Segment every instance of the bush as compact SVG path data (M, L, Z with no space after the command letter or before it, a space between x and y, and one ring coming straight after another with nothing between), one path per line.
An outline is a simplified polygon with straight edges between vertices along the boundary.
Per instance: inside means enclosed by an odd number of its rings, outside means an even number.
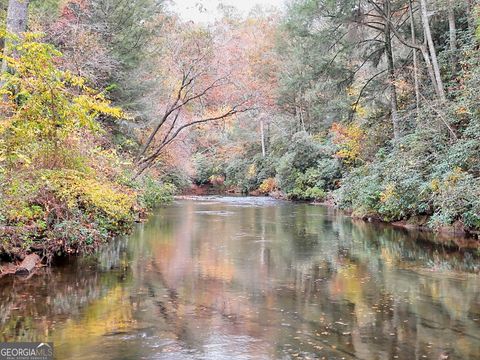
M196 154L193 158L193 163L195 168L195 172L194 181L197 185L204 185L209 183L212 176L222 176L221 165L216 163L213 159L202 154Z
M326 190L334 190L338 186L338 182L342 175L342 166L341 162L337 159L332 157L326 157L318 160L316 164L318 183L320 179L322 182L322 187Z
M220 187L224 185L225 180L223 176L217 175L213 175L209 177L209 183L214 186L220 186Z
M162 183L155 180L150 177L146 177L144 180L142 187L143 187L143 191L140 196L140 204L149 209L152 209L162 204L168 203L172 201L177 189L174 184L166 183Z
M379 175L370 169L367 165L351 171L342 182L340 188L334 192L335 199L340 208L353 211L354 215L361 216L377 213L377 209L382 191L381 184L381 180Z
M320 157L321 158L324 154L324 150L319 142L312 136L305 132L299 132L294 134L289 145L288 153L291 154L291 162L294 168L301 172L303 172L314 165Z
M340 189L334 193L340 207L352 210L357 216L377 216L386 221L404 220L417 216L431 216L430 225L435 228L450 225L457 221L461 221L467 229L480 229L480 186L479 179L457 166L452 170L452 164L464 164L466 156L458 157L458 150L455 146L447 148L447 139L431 132L426 133L419 130L415 133L406 137L389 153L383 150L378 153L377 157L373 162L352 170L345 178Z
M126 188L118 186L106 180L101 181L88 175L72 170L46 170L41 172L41 178L44 182L44 186L52 191L58 198L66 203L69 208L80 208L89 213L94 214L107 219L112 223L110 227L114 227L118 224L123 223L127 223L132 220L132 211L136 201L136 196L134 192Z
M128 186L120 184L120 175L128 165L125 161L121 161L114 149L106 149L97 144L107 142L100 135L104 132L96 118L101 115L113 119L123 116L121 109L112 107L102 92L89 88L86 80L58 67L60 53L50 45L37 41L39 35L27 33L15 46L16 58L6 58L12 71L2 73L0 94L6 99L4 105L11 110L0 119L0 201L2 206L0 219L5 226L0 229L0 253L8 253L14 256L21 256L30 251L39 251L51 259L54 254L82 253L92 251L109 238L130 228L138 208L136 192Z
M225 170L226 176L226 180L225 184L228 186L234 186L239 188L243 192L248 192L250 187L249 182L246 176L247 172L248 165L248 161L244 159L232 159L227 166Z
M317 201L321 201L325 199L326 195L325 191L324 190L317 187L310 187L312 188L308 188L305 192L305 199L309 199Z
M276 190L277 188L277 184L275 179L271 177L264 180L259 187L259 192L263 194L268 194Z
M132 190L103 179L73 170L59 169L55 170L41 170L31 173L16 173L10 184L1 188L5 198L4 219L6 227L11 232L2 235L8 236L8 242L4 242L2 251L16 255L26 252L35 244L36 249L42 248L46 256L50 258L57 253L65 254L90 252L114 235L129 229L135 215L136 195Z
M295 155L292 153L287 153L282 156L279 160L277 164L276 171L276 177L280 188L287 193L293 190L295 186L296 181L298 174L298 170L294 166L294 159Z
M320 175L320 171L316 168L310 168L304 173L297 172L296 175L295 184L294 188L287 192L287 196L291 199L304 200L312 200L319 201L325 198L326 194L323 188L325 184L321 176Z
M165 184L170 184L174 185L177 190L188 189L192 184L192 182L186 171L174 167L170 167L172 168L167 168L166 173L157 177L159 181Z
M435 179L430 183L433 191L433 204L435 211L429 224L434 228L453 224L456 221L461 221L467 229L480 229L480 180L467 173L459 168L456 169L444 175L443 179L439 180Z
M303 188L295 187L292 191L287 194L288 198L294 200L306 200L321 201L325 199L326 195L325 191L315 186L316 187L309 187Z
M309 187L316 187L323 190L332 189L336 187L337 180L341 177L341 172L342 166L340 161L333 156L335 152L335 146L324 139L322 143L314 137L301 132L294 135L293 140L290 144L287 152L282 155L277 162L276 167L276 177L280 188L287 193L293 193L294 188L296 194L302 193Z
M244 193L248 193L259 188L264 180L275 176L274 163L273 159L269 157L263 157L260 153L256 156L249 159L239 158L237 157L230 160L225 170L226 176L225 184L228 186L233 186L239 188Z

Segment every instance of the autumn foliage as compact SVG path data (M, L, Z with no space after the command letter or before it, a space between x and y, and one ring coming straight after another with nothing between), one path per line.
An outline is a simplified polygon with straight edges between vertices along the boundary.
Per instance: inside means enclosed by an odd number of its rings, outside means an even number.
M361 159L362 145L365 135L362 129L356 124L350 124L346 126L339 123L333 123L330 130L333 137L333 143L339 146L339 150L336 152L336 156L343 160L347 164L351 165Z

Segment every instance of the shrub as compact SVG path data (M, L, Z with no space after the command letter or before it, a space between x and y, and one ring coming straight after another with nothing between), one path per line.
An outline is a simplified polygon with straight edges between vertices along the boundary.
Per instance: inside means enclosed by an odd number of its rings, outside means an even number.
M338 159L331 157L326 157L318 160L316 165L317 173L317 182L322 181L322 187L326 190L332 190L336 188L339 180L342 176L342 167L341 163Z
M112 236L128 229L134 219L136 200L136 195L133 191L104 179L100 179L91 175L72 170L57 169L55 170L41 170L31 173L16 173L15 177L9 185L2 188L5 199L5 224L10 233L2 235L8 236L8 241L3 243L2 251L16 255L28 251L34 244L36 249L42 249L49 259L56 253L64 254L90 252L97 248L99 244L107 240Z
M213 159L202 154L196 154L193 158L193 163L195 168L195 172L194 181L197 185L201 185L208 184L212 176L221 176L222 171L221 170L221 166L214 161Z
M223 176L217 175L213 175L209 177L209 183L212 185L216 186L220 186L224 185L225 180Z
M302 172L306 171L308 168L312 167L323 154L323 149L321 145L314 137L310 135L305 132L299 132L294 134L289 145L288 153L291 154L291 162L294 168Z
M0 122L0 184L1 220L6 226L0 229L0 251L20 256L29 251L41 251L49 258L58 253L64 254L93 251L98 245L112 236L128 229L133 221L137 202L137 195L129 186L120 185L120 174L126 166L113 149L106 149L97 145L103 132L96 118L101 115L114 119L122 116L122 110L112 107L102 92L89 88L86 80L61 69L56 65L61 54L50 45L38 41L38 35L26 33L22 40L16 41L15 50L17 57L5 57L11 72L2 72L0 95L6 100L4 104L10 109L10 113L3 113Z
M69 209L82 209L87 213L95 215L104 220L105 228L110 231L123 224L126 224L133 220L133 211L136 201L136 196L134 192L110 182L105 179L100 182L98 178L94 178L88 175L72 170L46 170L41 172L41 178L44 182L44 186L52 191L60 200L64 201Z
M347 126L337 123L333 123L331 128L331 132L333 136L333 142L339 146L339 150L335 154L340 158L347 164L353 165L359 160L361 155L362 149L362 143L365 137L364 131L356 124L352 123Z
M342 181L340 188L334 192L334 197L340 208L353 211L354 215L361 216L376 213L382 190L380 176L369 168L371 167L366 165L365 166L352 170Z
M324 199L326 195L323 189L324 185L325 185L323 180L320 175L320 171L316 168L310 168L304 173L297 172L296 176L294 188L287 192L288 197L292 199L305 200L314 200L319 201Z
M260 154L252 159L235 158L231 160L226 169L226 180L225 184L228 186L234 186L239 188L242 192L246 193L258 189L264 180L275 175L274 173L272 161L269 157L263 158Z
M150 177L145 177L143 185L143 190L140 196L140 204L149 209L152 209L157 206L173 201L173 197L178 189L173 184L167 183L162 183L155 180Z
M296 180L298 175L298 171L294 165L294 159L295 155L292 153L287 153L281 157L278 162L276 169L276 175L279 186L283 191L288 192L292 191L295 186Z
M473 229L480 229L480 180L459 168L457 168L452 171L444 175L443 179L440 180L434 179L430 185L433 191L433 203L435 211L430 222L431 227L436 227L450 225L457 221L462 221L466 228Z
M275 179L271 177L264 180L263 181L259 187L259 192L263 194L268 194L272 192L277 189L277 184Z
M309 199L317 201L321 201L325 199L326 195L325 191L324 190L317 187L310 187L305 190L305 194L304 199Z
M280 188L287 193L292 193L295 187L298 195L308 187L316 187L323 190L331 189L335 188L337 181L341 176L341 162L334 157L335 148L332 144L325 140L321 142L315 137L300 132L295 134L287 152L282 155L277 162L276 167L276 177Z
M1 74L2 85L0 95L8 99L7 103L12 115L0 122L0 134L2 138L0 145L0 158L4 157L8 165L58 167L64 164L59 162L69 160L64 157L59 158L62 149L70 149L74 141L80 141L75 136L82 130L101 130L95 119L101 114L117 118L122 116L121 109L110 106L110 102L102 94L86 86L86 80L69 72L58 69L55 59L62 55L50 45L36 41L40 35L27 33L15 48L16 57L5 57L11 72L5 72Z
M176 189L180 190L189 188L192 184L192 182L186 171L175 167L171 167L166 169L165 173L157 177L159 181L165 184L173 184Z
M325 199L326 195L325 191L315 186L316 187L308 187L304 188L296 187L290 192L287 194L289 199L298 200L308 200L321 201Z
M249 168L249 162L245 159L239 159L235 158L230 161L225 170L226 174L226 180L225 184L228 186L235 186L239 188L243 192L249 192L251 184L247 176L248 166Z

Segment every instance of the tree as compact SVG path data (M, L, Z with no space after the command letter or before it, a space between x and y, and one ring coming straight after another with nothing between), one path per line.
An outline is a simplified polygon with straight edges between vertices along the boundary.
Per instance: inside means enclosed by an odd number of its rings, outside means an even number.
M397 94L395 82L396 79L395 74L395 68L393 54L392 44L391 37L392 39L391 33L392 15L391 4L389 0L384 0L384 11L386 19L384 25L385 51L387 60L388 74L388 86L390 90L391 117L392 119L394 139L397 140L400 138L400 132L398 116L398 109Z
M19 164L40 166L47 163L54 167L58 165L55 160L59 156L58 149L67 145L63 142L80 128L98 129L96 118L101 114L119 117L123 114L120 109L110 107L110 103L103 94L88 87L84 79L74 75L70 72L59 69L55 63L55 59L61 57L61 53L55 50L53 46L38 41L40 35L27 32L24 39L19 39L19 43L14 45L12 49L17 56L1 56L12 72L5 72L0 76L3 84L0 90L0 94L7 99L7 106L11 115L2 125L1 132L4 136L1 151L5 158L18 166Z
M210 34L203 29L190 28L180 29L173 24L171 32L166 34L154 45L162 56L156 58L158 71L156 75L165 86L160 93L156 90L151 96L156 96L161 105L159 118L155 120L155 124L146 137L136 158L139 169L136 176L142 174L147 168L151 167L162 154L165 148L187 129L194 126L227 118L239 113L250 111L249 98L244 96L230 79L221 63L213 55L217 50Z
M120 64L113 56L109 46L103 40L101 31L102 27L97 24L92 23L92 9L89 1L69 0L58 5L58 17L52 21L45 24L39 30L47 34L46 40L56 45L63 52L62 63L63 67L69 70L73 73L86 79L96 86L101 87L106 87L112 80L115 73L120 71Z
M452 76L455 76L457 69L457 58L456 54L457 50L457 33L455 17L455 6L452 0L447 0L446 4L447 8L448 19L449 25L449 44L451 53L450 60L451 62Z
M395 25L375 0L367 0L377 11L379 16L385 21L389 21L391 24L390 29L395 37L405 46L411 49L420 50L423 56L428 73L435 91L439 99L443 101L446 99L443 81L441 77L439 65L429 23L429 17L426 0L420 0L420 9L422 24L424 31L425 44L421 45L413 42L410 42L403 37L400 30L401 26ZM402 20L400 24L405 23ZM403 12L401 12L402 17Z
M283 110L294 117L294 128L288 129L289 133L304 130L311 133L327 130L335 119L347 117L351 110L351 103L348 98L346 90L352 85L355 77L355 68L360 71L364 66L356 66L357 55L350 51L353 47L355 42L360 44L363 39L353 39L347 19L352 14L348 10L354 7L352 2L348 1L337 6L332 2L315 0L293 1L289 6L288 10L279 30L277 49L279 60L279 88L278 103Z
M278 13L265 11L260 6L251 12L256 15L251 15L243 20L225 16L221 21L217 22L214 30L215 40L219 47L215 56L223 59L222 61L228 69L229 77L240 88L247 94L251 102L255 104L255 111L249 112L247 120L255 127L254 131L259 134L263 157L267 156L267 146L268 128L273 113L277 111L277 99L275 90L278 86L278 72L279 62L275 51L276 25L279 18Z
M120 232L133 221L133 209L136 203L136 194L129 188L120 184L115 171L120 171L118 158L112 149L101 151L98 144L104 133L97 117L121 118L123 114L119 108L113 107L103 93L88 86L85 79L59 67L61 55L52 45L44 42L40 35L27 32L11 47L16 56L2 56L12 71L1 73L2 84L0 95L5 96L9 115L0 115L0 199L2 205L0 209L0 234L2 241L0 252L22 257L26 252L41 252L48 263L56 254L71 254L92 251L112 235Z
M145 108L143 100L144 95L154 84L141 78L142 74L148 64L152 49L148 47L158 34L162 32L166 16L163 8L164 0L64 0L57 5L59 16L53 21L47 21L38 29L47 34L47 40L57 46L64 53L63 66L78 75L88 78L94 86L101 88L108 88L111 97L120 105L136 117L147 118L149 108Z
M445 101L446 99L445 91L442 78L441 77L440 69L437 57L437 55L431 32L429 21L427 5L427 0L420 0L421 16L424 29L424 34L427 45L428 45L429 53L434 71L436 83L436 86L440 100Z
M417 113L420 106L420 94L419 75L418 54L417 56L418 49L412 49L413 53L413 69L415 96ZM409 0L409 10L411 37L411 43L417 43L416 36L415 21L413 7L413 0Z

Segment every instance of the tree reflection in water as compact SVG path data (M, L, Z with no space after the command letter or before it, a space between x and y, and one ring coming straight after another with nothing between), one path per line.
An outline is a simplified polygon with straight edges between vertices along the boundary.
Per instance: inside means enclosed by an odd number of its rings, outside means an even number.
M182 200L171 206L159 209L149 222L139 226L131 236L114 242L98 255L96 261L81 259L48 271L27 281L11 278L0 281L1 340L54 340L58 358L87 359L101 358L108 359L164 358L168 359L255 358L398 359L476 359L480 351L480 285L478 258L471 254L452 253L440 247L432 247L419 242L426 234L400 231L389 227L353 221L327 208L247 198Z

